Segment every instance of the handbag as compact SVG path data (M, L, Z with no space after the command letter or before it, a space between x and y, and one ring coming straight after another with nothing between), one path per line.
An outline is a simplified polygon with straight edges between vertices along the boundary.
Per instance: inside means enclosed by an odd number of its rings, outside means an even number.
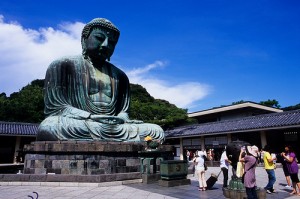
M256 164L257 160L251 167L247 169L248 170L244 172L241 178L241 182L244 183L244 180L246 172L253 168Z

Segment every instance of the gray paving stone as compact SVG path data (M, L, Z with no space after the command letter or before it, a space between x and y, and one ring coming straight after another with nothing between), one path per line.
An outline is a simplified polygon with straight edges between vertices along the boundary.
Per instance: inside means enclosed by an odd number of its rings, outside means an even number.
M193 199L197 198L206 199L223 199L222 184L223 178L222 173L218 179L212 190L202 191L198 191L198 183L196 176L190 175L187 177L191 179L191 185L187 185L174 187L163 187L158 185L158 183L149 184L137 183L128 184L120 182L116 183L67 183L37 183L31 184L32 183L0 182L0 199L20 199L29 198L28 195L34 196L33 192L35 191L39 194L39 198L46 199L58 199L62 198L67 199L72 198L79 199L113 199L111 198L120 199ZM294 196L290 197L289 194L290 190L285 188L286 183L282 168L277 168L275 171L277 180L275 184L276 194L268 194L266 199L282 199L286 198L291 199L299 199L299 196ZM257 183L258 187L264 187L267 183L267 175L265 171L261 166L256 169ZM216 174L221 170L217 167L209 167L205 177L208 179L212 172ZM231 171L229 171L229 176L231 176Z

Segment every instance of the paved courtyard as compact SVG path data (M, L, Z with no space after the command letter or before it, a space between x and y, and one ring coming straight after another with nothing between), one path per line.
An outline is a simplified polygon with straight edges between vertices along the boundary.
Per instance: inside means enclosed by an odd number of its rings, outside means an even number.
M187 176L191 179L192 184L188 185L168 188L160 186L156 183L152 184L145 184L136 182L126 184L121 182L117 183L52 183L37 183L33 184L28 182L27 183L13 182L0 182L0 199L15 199L36 198L36 193L38 193L40 199L69 199L73 198L84 199L109 199L113 198L120 199L176 199L174 198L191 199L199 198L206 199L219 199L224 198L222 190L222 183L223 177L221 173L218 179L212 190L202 191L198 191L198 183L196 178L192 175ZM285 188L286 182L281 168L276 168L276 175L277 179L275 186L277 193L271 194L267 194L267 199L280 199L287 198L291 199L296 198L300 199L300 196L290 196L289 193L291 190ZM259 187L264 187L267 182L267 176L265 171L262 167L258 167L256 171L257 179L257 183ZM209 167L206 175L207 179L211 173L217 173L221 170L217 167ZM228 175L231 176L231 170Z

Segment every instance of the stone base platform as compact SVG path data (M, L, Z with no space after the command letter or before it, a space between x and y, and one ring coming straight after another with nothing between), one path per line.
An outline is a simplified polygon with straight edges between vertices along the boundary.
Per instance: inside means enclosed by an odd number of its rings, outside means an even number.
M169 159L172 155L173 148L169 145L162 145L154 152L149 152L145 151L146 143L142 142L114 142L92 141L38 141L25 146L23 150L25 157L23 174L0 174L0 181L49 182L92 182L96 183L129 180L142 179L142 174L146 167L154 171L159 171L160 164L160 160ZM145 153L148 159L152 157L158 161L145 161Z
M26 145L24 149L25 156L24 167L24 174L54 174L77 175L94 175L140 172L140 160L138 156L138 152L144 149L143 143L131 143L109 142L87 142L79 141L75 142L65 141L66 142L61 141L59 142L34 142L30 145Z
M117 181L128 181L137 179L141 179L141 173L139 172L134 172L130 173L122 173L114 174L92 175L67 175L61 174L63 175L49 174L0 174L0 182L10 182L14 181L21 182L69 182L90 183L99 183Z
M160 174L158 173L154 173L156 174L142 174L142 182L146 184L154 183L160 180L161 178Z

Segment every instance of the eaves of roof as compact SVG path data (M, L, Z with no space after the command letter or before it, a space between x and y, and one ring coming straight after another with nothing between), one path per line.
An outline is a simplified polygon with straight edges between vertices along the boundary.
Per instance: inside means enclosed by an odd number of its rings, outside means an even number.
M211 114L225 112L225 111L238 110L244 108L250 107L252 108L259 109L271 112L276 112L274 113L280 112L284 112L280 109L274 108L251 102L247 102L239 104L238 104L221 107L210 109L207 110L190 113L189 112L188 117L193 117L209 115Z
M254 116L241 118L242 119L227 120L216 122L207 123L192 125L176 128L172 130L168 130L165 132L166 138L190 137L204 135L208 135L226 133L232 133L254 131L273 129L289 128L296 127L300 127L300 109L298 110L288 111L277 113L273 113Z
M10 122L6 122L0 121L0 135L13 136L36 136L39 124L33 123L28 123Z

